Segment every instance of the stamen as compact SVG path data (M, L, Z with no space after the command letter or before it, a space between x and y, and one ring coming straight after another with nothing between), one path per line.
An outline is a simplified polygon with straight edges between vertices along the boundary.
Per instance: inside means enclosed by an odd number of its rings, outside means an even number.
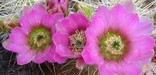
M41 26L40 28L40 26L35 28L29 33L28 38L28 44L30 45L32 49L39 51L40 50L44 50L44 48L45 48L51 44L51 34L50 30L46 28Z
M105 60L118 61L123 58L123 57L127 52L127 48L126 50L128 43L125 39L125 38L121 36L121 35L116 32L109 32L103 36L99 41L100 50L102 55L103 55Z
M105 41L106 45L106 50L113 54L122 54L120 55L124 54L122 52L123 47L124 49L124 44L122 42L121 37L116 35L113 35ZM115 46L112 44L117 43Z
M85 45L86 41L85 34L84 30L76 30L75 33L70 36L69 35L70 43L70 47L75 54L80 54L82 52L83 48Z
M42 47L41 46L46 44L46 37L44 33L42 32L38 32L38 33L34 38L34 45L35 43L38 47Z

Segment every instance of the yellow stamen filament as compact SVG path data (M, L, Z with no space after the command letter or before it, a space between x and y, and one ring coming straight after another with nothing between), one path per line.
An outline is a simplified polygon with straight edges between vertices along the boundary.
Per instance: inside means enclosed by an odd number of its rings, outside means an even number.
M70 47L75 54L80 54L82 52L83 48L85 45L86 41L85 34L84 30L76 30L75 33L70 36L69 35L70 43Z
M124 47L124 43L123 45L122 40L120 36L112 35L110 38L105 41L106 46L106 50L110 52L112 54L121 54L122 56L123 52L122 54L122 50ZM112 46L112 45L114 42L118 42L119 47L118 50L115 50Z
M46 35L42 32L40 32L35 36L34 43L35 44L39 47L45 44L46 44ZM42 40L41 38L39 42L38 37L38 36L42 36L43 37Z

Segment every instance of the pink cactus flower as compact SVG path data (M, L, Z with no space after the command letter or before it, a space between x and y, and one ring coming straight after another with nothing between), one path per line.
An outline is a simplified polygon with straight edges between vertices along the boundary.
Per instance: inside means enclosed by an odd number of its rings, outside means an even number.
M92 19L91 25L87 28L85 34L86 34L87 44L84 48L82 55L83 58L86 63L91 65L93 64L97 65L100 75L139 75L141 70L141 65L150 62L152 57L154 56L154 52L153 48L154 44L154 41L152 37L150 37L151 32L153 23L150 21L146 19L142 20L140 20L137 14L132 12L132 8L127 8L127 7L123 5L117 4L117 5L112 8L113 9L108 9L104 6L100 6ZM129 6L132 7L134 6Z
M55 33L53 37L54 43L56 46L56 54L58 54L55 56L53 57L57 57L57 55L61 56L62 57L67 58L65 59L70 58L78 58L77 62L76 63L77 68L82 69L84 65L84 62L82 56L81 58L81 54L83 50L83 48L86 44L85 31L88 26L89 26L89 22L85 16L79 13L74 13L76 14L71 14L67 17L65 19L61 19L61 20L57 26L56 25L57 31L56 33ZM55 60L60 63L64 63L63 59L59 59L61 60Z
M29 7L25 7L22 13L23 14L19 21L21 26L22 27L16 27L13 29L12 30L10 36L9 34L9 39L4 42L3 43L3 47L10 51L14 52L18 54L17 57L17 62L20 66L21 65L27 64L32 61L39 64L44 62L46 61L50 62L54 62L53 56L54 54L55 49L55 45L53 43L52 37L53 35L56 31L55 25L58 20L64 17L62 13L58 13L51 15L47 12L45 7L42 3L38 3L34 5L33 9L32 9Z
M48 12L52 14L60 12L60 13L64 13L64 14L68 13L68 8L69 0L46 0L47 8Z
M153 61L156 61L156 43L155 41L154 50L154 54ZM156 40L156 39L155 38L155 40Z

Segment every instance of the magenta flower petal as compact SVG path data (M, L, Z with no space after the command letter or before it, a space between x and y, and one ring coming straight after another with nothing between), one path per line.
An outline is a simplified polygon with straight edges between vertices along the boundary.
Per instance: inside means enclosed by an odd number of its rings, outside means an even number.
M154 39L153 39L150 37L146 37L148 36L144 37L140 37L140 39L136 40L137 43L135 43L141 46L140 48L138 45L138 48L136 44L136 48L140 49L139 50L140 56L138 57L138 61L141 63L146 63L150 62L152 58L150 58L154 56L154 52L153 48L155 43ZM145 41L140 41L143 40ZM137 41L138 41L139 42L137 42ZM144 50L145 49L147 50ZM150 51L150 49L151 49L151 50Z
M32 51L27 51L29 52L19 54L18 56L17 54L17 63L20 65L29 64L27 63L31 62L32 58L33 60L35 56L34 57L35 53Z
M61 44L62 45L66 46L66 48L69 44L69 37L68 39L69 34L62 32L56 32L54 35L53 40L56 40L53 42L57 45Z
M55 13L57 14L49 15L51 14L45 15L43 16L42 21L41 21L43 25L50 28L51 26L51 28L55 28L55 25L53 26L50 25L56 24L57 21L63 17L63 14L59 13ZM51 29L55 31L52 32L56 32L56 29Z
M148 37L142 37L144 36L140 37L139 38L141 39L136 39L134 43L133 41L131 45L132 45L132 48L129 50L132 51L128 53L125 60L127 63L137 62L140 63L146 63L150 62L152 58L149 58L154 56L154 51L153 50L149 50L147 49L152 49L154 45L154 40L152 38ZM143 40L145 41L140 41ZM142 45L141 47L139 46ZM148 50L143 50L146 49ZM136 50L137 49L139 50Z
M85 63L90 64L95 64L95 60L94 62L93 59L90 53L86 50L85 51L86 47L85 47L83 52L82 55L82 56L85 60L84 59Z
M32 61L36 63L40 64L46 61L48 56L48 54L50 51L51 47L49 47L43 52L37 52L34 59Z
M127 18L128 13L125 8L121 5L117 4L119 5L114 6L112 9L111 11L110 9L110 13L111 13L109 20L110 19L109 23L112 29L119 28L120 28L119 25L120 27L120 23L124 22L122 21L125 20L126 16ZM126 21L125 23L127 23Z
M108 10L106 7L99 7L97 11L97 15L98 17L93 16L92 20L92 24L93 24L95 25L91 25L90 28L95 30L91 32L93 32L93 34L98 35L96 34L101 34L102 36L102 34L104 30L104 28L106 32L108 27L109 29L108 23L110 22L107 21L107 17L109 17L108 13L109 15ZM104 17L99 16L101 15L104 15ZM100 35L98 36L99 38L100 36ZM100 17L100 18L99 19L99 17Z
M141 71L141 66L139 66L149 62L154 55L153 47L155 41L151 38L150 34L152 30L152 25L153 25L150 21L146 20L140 20L137 14L135 14L130 10L125 9L128 7L121 5L118 4L109 10L106 7L102 6L99 7L95 15L92 20L91 24L92 25L87 28L86 33L85 31L87 41L87 45L84 49L82 56L86 64L94 64L98 66L98 68L100 75L115 75L113 74L120 75L139 75Z
M48 14L48 13L45 7L42 3L36 3L33 8L33 10L37 12L37 13L44 14Z
M144 35L150 35L152 31L153 24L152 21L150 21L146 19L142 20L141 19L139 23L140 29L138 29L138 31L141 35L141 33Z
M57 14L53 14L52 19L54 22L54 24L57 24L57 23L60 19L64 17L62 13L55 13ZM56 31L56 25L53 27L52 28L52 33L54 34ZM51 22L51 21L50 20L50 22Z
M61 18L65 16L61 13L55 13L57 14L53 14L53 20L57 21L61 19Z
M77 15L73 14L72 14L68 17L72 18L72 19L76 24L78 28L84 28L88 27L89 23L85 16L80 13L77 13Z
M132 0L126 0L123 4L123 5L127 10L127 11L131 13L136 11L135 8L135 6Z
M110 12L111 14L109 20L110 18L109 24L111 27L111 29L116 30L114 29L119 29L120 31L121 27L123 31L125 27L126 28L125 31L122 32L126 32L129 33L127 32L134 34L132 33L135 31L131 29L136 29L135 25L136 26L138 26L134 23L138 23L139 20L138 15L134 14L130 14L122 5L116 5L115 8L114 6ZM129 29L127 29L128 26ZM132 32L130 31L134 31ZM130 27L132 28L129 28Z
M63 57L56 53L54 55L54 59L57 63L61 64L65 62L67 59L68 58Z
M32 61L38 64L40 64L46 61L51 62L55 62L54 60L55 46L52 38L56 31L56 26L55 26L59 19L63 18L63 14L59 13L60 14L56 14L50 15L48 14L46 9L42 3L37 3L39 4L35 4L33 9L31 10L28 9L30 8L26 8L23 10L23 14L19 21L21 26L22 27L17 27L12 30L10 36L9 34L9 39L4 42L3 43L4 48L5 48L10 51L18 53L17 60L17 61L19 65L23 65L28 63Z
M30 25L29 26L29 22L26 21L26 17L21 17L19 20L20 24L22 28L25 32L27 34L27 36L33 27Z
M132 51L128 53L127 56L124 57L126 57L125 62L129 63L138 62L138 57L140 57L140 53L138 49L137 51L135 47L134 45L131 45L134 46L133 48L132 46L131 50L130 48L129 51Z
M79 69L83 69L84 68L86 64L83 59L84 58L78 58L78 60L76 62L76 67Z
M41 24L42 15L39 13L35 11L32 11L28 14L30 15L25 16L27 17L26 20L29 24L30 25L34 27L39 26L37 25Z
M94 34L94 31L91 31L92 29L91 25L89 29L88 27L87 30L85 32L86 37L88 37L87 40L87 42L94 43L94 44L98 44L98 40L93 34ZM92 35L94 36L90 37L90 35ZM99 34L101 34L100 32ZM98 33L98 32L97 31L97 33ZM98 37L99 37L99 36L98 35Z
M26 34L25 33L21 28L17 27L15 27L11 32L13 33L9 35L9 36L13 43L20 44L26 44L27 42ZM16 40L17 39L19 40Z
M63 60L66 60L68 58L77 58L81 57L81 53L83 52L83 48L85 47L86 41L88 39L85 39L85 31L86 29L89 25L90 24L86 17L83 14L79 13L74 13L76 14L71 14L67 17L63 19L61 19L57 26L56 25L57 31L54 35L53 37L54 43L56 46L56 51L57 55L56 56L58 55L58 57L62 57L66 58ZM83 67L81 66L83 65L79 66L79 67ZM60 61L59 59L58 61Z
M68 6L69 0L46 0L46 2L49 13L53 14L58 13L62 13L67 14L68 12Z
M59 54L64 54L60 56L65 57L71 58L78 57L77 55L74 55L72 51L68 48L67 49L67 45L66 47L63 45L58 45L56 48L56 53Z
M33 27L37 27L36 26L41 24L41 21L42 15L41 15L35 11L31 11L29 14L29 15L21 17L20 19L20 23L23 30L28 34L33 28Z
M99 66L98 68L100 75L112 75L114 74L110 72L105 68L104 64L103 66Z
M33 9L30 11L28 11L30 12L26 14L30 14L26 16L25 17L23 13L23 17L20 18L20 22L21 26L25 31L25 32L29 33L31 31L32 27L34 27L40 24L41 22L42 15L48 14L46 9L42 3L39 3L35 4ZM24 10L23 11L24 13Z
M47 59L48 62L55 62L54 58L53 57L53 56L55 52L55 46L53 46L51 47L46 59Z
M10 51L18 53L24 53L28 51L29 51L30 47L26 45L18 45L14 43L9 39L8 39L2 43L4 48Z
M42 24L46 27L51 28L51 25L56 23L52 22L54 21L51 22L52 18L52 15L48 14L46 16L45 14L41 20L41 24Z
M84 46L84 51L82 52L82 56L85 60L84 61L88 64L95 64L97 63L100 64L104 62L100 60L104 59L102 58L100 52L99 54L99 49L97 45L92 43L93 44L90 44L85 47ZM97 61L92 61L95 60ZM96 58L95 59L95 57L96 57Z
M31 8L29 6L25 6L23 9L22 13L23 15L27 15L31 12Z
M70 18L66 18L60 21L62 22L58 23L60 24L56 26L57 30L60 31L70 33L76 29L77 29L77 26L74 22L73 24L73 20Z
M129 65L125 65L123 69L122 67L123 75L140 75L141 71L141 69L139 65L133 64L127 64Z

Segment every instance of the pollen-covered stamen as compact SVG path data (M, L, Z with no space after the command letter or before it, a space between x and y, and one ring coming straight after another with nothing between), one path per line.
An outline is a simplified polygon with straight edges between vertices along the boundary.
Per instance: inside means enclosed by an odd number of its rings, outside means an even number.
M124 44L122 42L121 37L116 35L113 35L105 41L106 45L105 43L106 47L105 45L107 51L108 51L113 54L123 54L122 51L123 47L124 49Z
M39 47L45 44L46 44L46 37L43 32L38 32L38 33L34 38L34 44L35 44Z
M76 54L80 54L82 52L84 45L85 47L86 41L85 34L84 30L76 30L75 33L70 36L69 35L70 43L70 48L72 48L72 51Z
M99 41L99 44L101 52L104 57L104 59L109 60L118 61L123 58L123 57L127 52L127 48L126 50L127 46L127 42L128 43L124 38L125 37L123 37L119 34L116 32L109 32L103 36Z
M39 51L37 50L42 50L43 49L44 51L44 47L45 48L49 45L51 44L51 31L44 27L39 27L41 26L35 28L29 33L28 38L28 43L31 47L33 49Z

